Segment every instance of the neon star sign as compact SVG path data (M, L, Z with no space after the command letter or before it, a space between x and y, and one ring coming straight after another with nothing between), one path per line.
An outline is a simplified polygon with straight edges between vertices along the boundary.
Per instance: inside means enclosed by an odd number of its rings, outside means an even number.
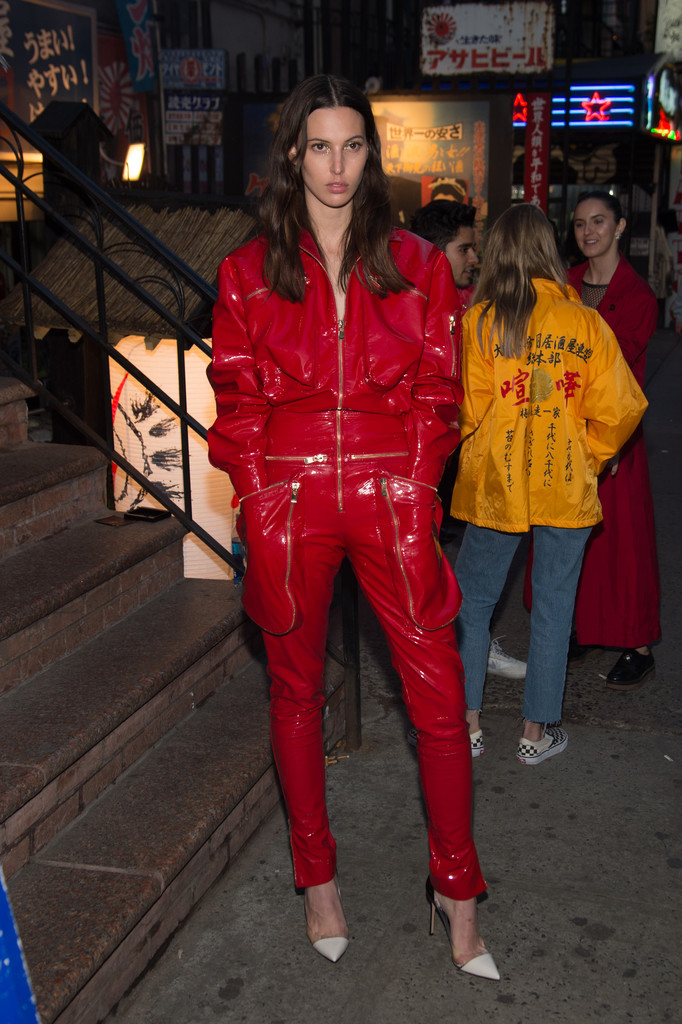
M612 105L612 101L607 98L603 100L598 91L594 91L590 100L583 100L580 105L586 112L585 121L588 122L596 119L602 122L609 121L609 111Z

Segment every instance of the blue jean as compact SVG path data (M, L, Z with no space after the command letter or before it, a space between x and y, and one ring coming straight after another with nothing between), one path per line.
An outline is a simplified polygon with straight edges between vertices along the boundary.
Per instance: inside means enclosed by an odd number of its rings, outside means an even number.
M533 549L531 629L522 715L531 722L546 723L560 721L574 602L584 549L592 527L574 529L535 525L533 529ZM464 669L467 705L470 710L481 710L490 636L490 620L503 589L511 563L523 533L507 533L468 524L454 569L463 595L462 606L456 623L459 646Z

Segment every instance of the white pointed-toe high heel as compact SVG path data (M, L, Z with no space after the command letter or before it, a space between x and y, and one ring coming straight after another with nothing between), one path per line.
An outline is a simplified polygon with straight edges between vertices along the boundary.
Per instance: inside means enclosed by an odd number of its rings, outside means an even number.
M323 938L313 942L313 949L328 960L334 963L338 961L345 952L349 944L349 940L341 936L337 937Z
M349 943L348 937L340 936L325 937L315 940L311 936L308 929L308 937L312 944L315 951L328 960L334 963L338 961L347 950ZM340 889L337 878L335 880L336 888L340 899Z
M454 962L456 967L463 972L476 976L493 980L500 980L500 976L494 960L491 954L486 952L461 965Z
M484 978L494 980L500 980L500 975L492 955L487 952L475 957L463 964L459 964L453 959L454 964L461 972ZM435 917L437 913L444 926L449 942L451 942L451 930L448 916L438 902L430 878L426 880L426 897L431 909L430 926L430 934L434 933Z

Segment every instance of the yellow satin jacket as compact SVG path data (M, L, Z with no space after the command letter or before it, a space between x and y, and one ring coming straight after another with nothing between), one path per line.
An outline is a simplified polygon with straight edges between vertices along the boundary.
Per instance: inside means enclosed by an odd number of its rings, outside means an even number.
M459 417L462 445L451 509L453 516L480 526L510 532L524 532L534 524L574 528L592 526L603 518L597 492L597 478L608 460L617 453L638 424L648 403L625 361L613 332L596 311L582 305L576 292L568 285L565 291L552 280L533 279L538 298L529 323L528 352L519 358L506 358L500 353L497 335L490 346L490 311L483 323L484 354L479 343L476 327L485 307L480 303L468 310L463 321L463 381L465 394Z

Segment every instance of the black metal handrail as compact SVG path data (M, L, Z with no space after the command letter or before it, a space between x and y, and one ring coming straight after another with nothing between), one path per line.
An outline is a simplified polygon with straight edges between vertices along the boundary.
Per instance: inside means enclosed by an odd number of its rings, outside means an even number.
M0 348L0 359L49 406L109 457L233 569L243 572L243 564L192 517L191 480L189 470L189 430L205 441L207 429L187 412L184 351L194 345L210 356L210 346L184 317L188 292L197 306L209 311L217 296L216 289L182 260L20 118L0 103L0 144L16 158L17 175L5 164L0 162L0 173L14 191L19 235L19 260L0 248L0 258L23 288L24 342L29 370ZM108 395L108 359L112 359L179 419L183 474L183 507L132 465L114 448L111 416L104 416L106 437L102 437L51 392L38 378L32 297L40 298L69 326L95 343L102 355L102 367ZM163 335L175 338L180 402L174 400L118 350L108 339L104 278L112 279L168 326ZM56 233L70 241L92 264L96 279L98 307L98 326L88 323L57 294L33 276L29 258L27 202L35 206ZM152 257L158 268L157 280L163 280L176 303L172 310L122 268L102 247L105 219L125 234L145 257ZM91 223L95 241L41 196L23 176L25 144L40 152L64 187L78 191L78 217Z

